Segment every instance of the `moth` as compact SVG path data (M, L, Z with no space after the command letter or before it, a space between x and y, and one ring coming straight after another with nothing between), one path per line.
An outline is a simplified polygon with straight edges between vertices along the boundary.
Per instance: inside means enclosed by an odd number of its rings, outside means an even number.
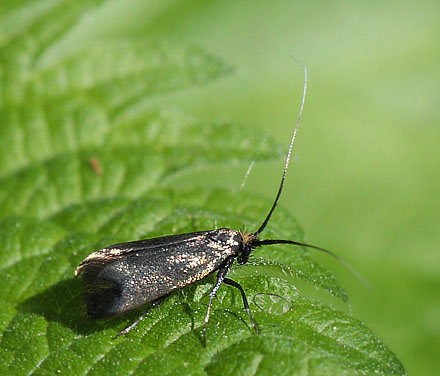
M260 239L260 235L266 227L277 205L282 192L286 175L291 158L292 149L301 119L307 88L307 68L303 65L304 71L304 85L298 119L289 145L282 177L274 202L262 224L255 232L242 232L226 228L180 234L116 244L92 253L82 261L75 271L75 276L82 276L88 316L95 319L116 316L151 303L145 312L132 324L120 332L119 335L126 334L138 324L153 307L157 305L172 292L202 279L213 272L217 272L217 280L209 295L209 301L203 327L203 341L206 346L206 332L213 300L218 290L223 283L238 289L241 294L244 308L256 333L259 331L252 317L246 295L241 285L226 277L233 263L246 264L252 252L258 247L277 244L288 244L313 248L325 252L342 261L338 256L328 250L292 240L274 239Z

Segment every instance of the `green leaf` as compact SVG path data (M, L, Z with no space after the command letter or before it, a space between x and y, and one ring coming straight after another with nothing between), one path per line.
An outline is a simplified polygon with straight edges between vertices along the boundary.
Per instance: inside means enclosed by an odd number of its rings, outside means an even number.
M80 94L89 96L114 111L130 104L140 98L144 99L157 94L195 85L227 73L229 68L218 60L196 48L184 47L170 43L158 42L151 42L143 40L113 40L97 43L37 72L30 83L33 89L39 96L60 98Z
M161 132L161 124L169 122L178 123L184 120L167 119L164 121L161 117L172 116L167 113L157 114L143 114L147 105L132 106L140 98L146 99L154 95L169 90L175 90L207 81L227 72L224 64L192 48L182 48L166 44L124 43L124 52L120 51L120 42L115 42L111 47L93 48L93 56L97 61L92 62L88 61L89 56L76 55L77 62L66 60L38 75L29 79L29 86L32 90L32 96L25 87L22 97L27 100L23 103L0 107L0 162L0 176L14 169L28 164L37 158L44 159L71 150L104 144L109 136L118 144L118 137L129 137L131 142L140 144L137 138L143 136L148 137L153 141L156 132ZM121 55L125 57L125 66L121 68L116 58ZM130 63L137 68L136 72L129 72ZM86 78L78 80L81 70ZM241 143L250 143L252 139L248 140L244 139ZM104 65L109 71L98 69ZM49 78L54 81L53 86L48 82ZM95 71L88 69L90 65L94 66ZM145 126L148 122L152 123L150 128ZM125 129L129 129L129 135L124 133ZM123 110L132 110L130 115ZM86 59L81 65L81 57ZM115 126L114 135L110 134ZM176 135L171 138L176 142ZM112 66L116 72L111 73ZM145 118L139 117L140 112Z
M0 179L2 190L0 194L0 217L26 213L39 217L44 217L58 211L67 205L104 197L135 197L168 180L216 162L228 163L240 161L252 161L255 143L260 143L263 137L257 134L245 136L250 133L247 129L226 123L201 124L166 111L145 114L142 119L131 119L104 125L100 131L91 132L87 138L87 126L71 129L77 131L79 141L75 142L67 134L65 138L61 132L56 135L58 142L54 143L46 128L41 128L43 135L39 134L37 127L32 133L32 138L40 138L45 145L43 153L56 155L44 160L39 156L26 166ZM259 156L260 159L267 159L277 155L277 149L272 142L267 141ZM72 148L81 143L88 145L70 153L67 146L62 152L59 146L71 142ZM91 164L92 158L99 163L101 172L99 176ZM17 145L17 150L28 149ZM4 158L15 161L19 159L10 159L8 154ZM55 150L51 150L52 144Z
M272 200L233 190L227 182L220 188L201 186L196 180L182 186L182 178L191 177L202 168L214 170L220 166L249 165L258 149L258 161L278 159L284 154L274 141L255 131L233 122L202 122L169 108L153 108L148 101L155 95L194 86L222 76L230 70L225 63L195 48L161 41L151 42L128 40L98 42L93 48L76 50L53 61L41 59L95 2L38 1L1 4L5 22L0 28L2 52L0 63L2 69L0 119L0 245L0 374L16 375L31 374L168 374L214 375L219 374L405 374L402 365L392 352L362 323L347 313L348 297L331 272L313 260L308 251L298 247L274 246L257 250L248 264L234 267L230 274L246 291L260 335L253 332L243 308L240 293L225 285L219 291L208 327L207 348L202 347L202 330L209 292L216 280L213 274L172 294L128 335L115 339L116 334L134 320L143 309L112 319L94 322L86 319L81 298L81 280L72 278L76 267L90 252L114 243L150 237L223 227L256 230L267 213ZM288 212L279 207L264 234L268 238L303 239L302 230Z
M43 54L73 26L85 12L104 2L103 0L78 0L73 2L68 0L32 0L16 2L16 1L3 1L1 6L2 18L0 29L0 44L1 54L0 69L1 73L0 98L0 103L9 103L24 100L24 90L32 79L35 70L38 65L39 58Z
M10 219L1 224L0 238L7 250L3 260L0 287L4 293L2 299L10 309L3 313L4 330L2 340L9 372L30 372L37 363L40 372L51 373L59 370L79 374L91 369L98 374L108 372L118 364L120 373L136 370L174 370L186 365L197 372L237 374L236 365L266 368L274 367L273 360L284 358L293 373L309 368L314 372L373 372L399 374L403 370L395 357L363 324L340 311L320 304L309 297L302 295L293 284L288 265L278 267L275 273L266 267L275 268L277 263L255 262L250 265L259 273L246 273L247 266L236 268L232 276L243 285L251 302L251 309L262 333L259 337L253 333L242 309L241 296L227 286L220 290L208 330L208 347L204 350L201 343L201 329L206 308L206 296L214 282L213 276L173 294L163 304L160 310L153 310L137 329L125 337L115 340L115 335L139 314L139 310L124 317L98 323L85 320L80 302L81 284L72 278L76 265L91 251L116 242L176 232L187 232L217 226L239 226L256 227L255 218L235 214L250 205L261 207L261 198L246 196L244 201L228 192L204 192L194 187L191 191L155 190L153 194L133 200L103 200L95 205L84 204L66 208L51 219L28 221ZM289 254L293 269L298 258L311 259L300 250ZM40 351L24 361L22 357L30 345L39 347ZM310 281L321 276L319 269L312 277L302 270L296 277ZM279 312L272 308L272 299L284 302L285 308ZM277 218L281 224L292 220L281 210ZM218 199L230 195L230 204L223 207ZM246 353L249 362L242 364L236 353ZM281 227L270 229L274 234L282 236L285 230ZM328 290L340 288L332 278ZM23 249L16 244L23 244L27 252L22 255ZM89 215L94 218L88 229ZM84 225L81 218L87 218Z

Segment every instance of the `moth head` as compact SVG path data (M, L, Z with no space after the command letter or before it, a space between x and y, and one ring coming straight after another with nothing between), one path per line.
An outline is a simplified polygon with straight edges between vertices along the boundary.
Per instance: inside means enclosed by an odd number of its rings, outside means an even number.
M240 233L242 240L242 246L238 254L237 261L240 264L245 264L248 260L249 258L251 253L256 246L255 241L259 240L258 239L258 234L256 233L251 233L242 231Z

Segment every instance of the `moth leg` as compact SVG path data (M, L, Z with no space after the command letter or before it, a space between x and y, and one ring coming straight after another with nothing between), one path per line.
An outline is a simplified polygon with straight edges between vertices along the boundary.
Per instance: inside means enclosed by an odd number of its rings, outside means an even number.
M217 281L215 285L209 294L210 298L206 314L204 321L203 334L203 344L205 348L206 346L206 337L207 325L208 323L213 300L216 295L216 293L223 282L228 272L230 267L233 263L234 262L234 258L232 256L231 258L227 259L225 263L218 272L217 275Z
M130 331L150 312L154 307L159 305L168 295L168 294L157 299L151 303L151 304L139 318L130 325L121 331L120 331L116 337L117 338L128 333Z
M252 326L256 333L259 334L259 331L252 317L249 306L247 298L243 289L241 285L234 281L228 278L224 278L223 282L228 285L235 287L241 292L244 308L246 311L250 320Z

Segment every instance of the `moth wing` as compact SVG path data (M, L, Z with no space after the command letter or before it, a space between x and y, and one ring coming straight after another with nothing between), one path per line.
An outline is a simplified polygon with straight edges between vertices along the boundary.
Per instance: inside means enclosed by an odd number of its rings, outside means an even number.
M84 259L75 271L75 276L77 276L86 268L93 267L94 265L101 266L114 261L119 258L130 252L140 251L144 252L153 251L161 247L177 247L186 242L208 233L211 231L202 231L185 234L174 235L128 242L115 244L92 253Z
M121 244L109 247L96 253L108 250L123 250L115 255L96 256L90 255L77 269L82 275L88 312L89 316L97 318L117 315L136 308L153 301L177 289L197 281L219 268L227 258L236 255L241 245L241 237L238 232L227 229L221 229L180 235L176 235Z

